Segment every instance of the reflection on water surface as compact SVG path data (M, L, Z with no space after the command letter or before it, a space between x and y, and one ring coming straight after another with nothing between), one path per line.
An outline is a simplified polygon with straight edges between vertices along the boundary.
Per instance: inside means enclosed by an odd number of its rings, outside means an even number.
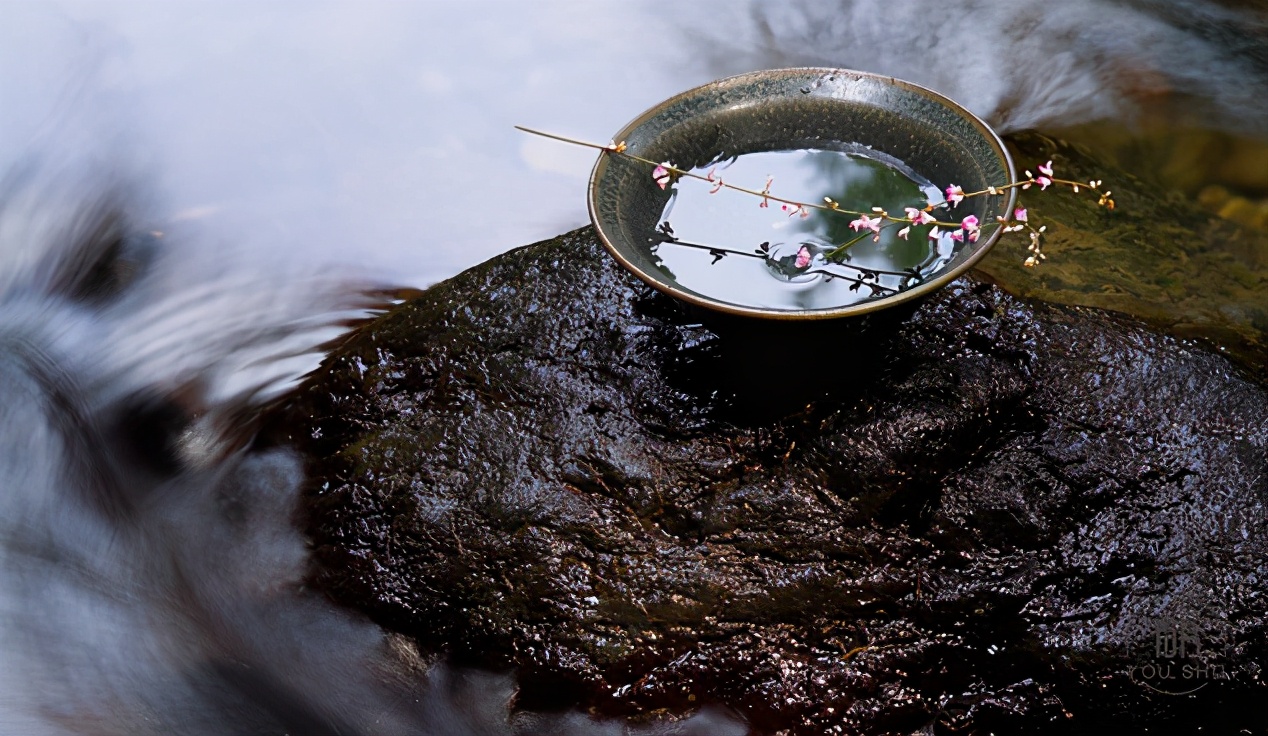
M921 226L903 240L894 225L874 233L848 227L856 215L783 206L731 190L714 190L713 183L685 177L670 186L673 192L657 227L673 237L649 235L659 268L673 283L709 297L741 306L789 310L829 309L899 292L934 274L950 259L955 245L949 231L933 241L927 237L932 226ZM870 212L873 205L894 213L944 202L938 187L864 153L801 149L744 153L697 169L693 173L759 192L765 180L780 197L803 203L820 203L829 197L844 210Z

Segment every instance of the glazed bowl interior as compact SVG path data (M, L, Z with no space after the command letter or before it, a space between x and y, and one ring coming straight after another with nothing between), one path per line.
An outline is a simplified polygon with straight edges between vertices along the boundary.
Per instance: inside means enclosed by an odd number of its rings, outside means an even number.
M894 159L941 188L953 182L969 192L1009 184L1015 177L1012 161L999 138L986 124L952 101L929 90L891 78L839 69L801 68L757 72L724 79L685 92L645 112L613 137L629 146L627 152L652 161L669 161L684 171L747 153L801 149L869 150ZM646 164L620 155L601 154L590 179L589 204L592 221L606 247L624 266L653 287L698 306L734 314L783 319L819 319L866 313L915 299L945 285L980 259L999 237L999 227L986 228L977 243L961 242L949 260L921 283L894 294L827 308L778 309L723 300L681 285L658 264L651 238L672 194L658 186ZM940 220L976 215L983 224L1010 213L1016 194L1011 189L1002 194L977 197L961 202L955 210L934 212Z

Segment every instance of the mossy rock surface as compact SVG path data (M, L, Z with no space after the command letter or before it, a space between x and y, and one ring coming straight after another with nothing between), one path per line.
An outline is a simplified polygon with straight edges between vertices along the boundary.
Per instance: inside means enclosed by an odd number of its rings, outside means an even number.
M708 325L618 269L587 228L506 254L422 293L352 335L273 417L269 440L299 445L310 461L307 525L319 560L312 579L335 599L459 661L519 671L522 708L580 707L605 715L681 714L711 703L732 708L759 733L1130 733L1207 724L1219 732L1268 729L1263 666L1268 660L1268 390L1229 359L1108 312L1027 302L984 282L964 278L907 311L803 329L727 322ZM1204 665L1202 681L1172 683L1142 666ZM1178 633L1191 643L1183 658L1161 658L1157 642Z
M1268 230L1241 224L1212 214L1187 195L1137 178L1083 148L1033 133L1009 137L1010 148L1020 170L1053 160L1058 176L1078 181L1102 179L1118 204L1112 212L1097 206L1096 198L1055 189L1022 191L1018 204L1027 208L1033 221L1048 225L1046 252L1050 258L1039 268L1024 268L1027 239L1006 235L977 269L1015 294L1053 302L1115 310L1142 318L1160 329L1182 337L1204 339L1268 376Z

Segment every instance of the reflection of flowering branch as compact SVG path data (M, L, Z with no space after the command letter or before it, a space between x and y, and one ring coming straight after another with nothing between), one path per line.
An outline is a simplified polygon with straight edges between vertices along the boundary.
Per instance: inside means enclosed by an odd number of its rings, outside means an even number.
M795 268L802 272L800 276L820 274L827 280L840 279L850 284L850 290L856 291L865 286L870 290L873 296L897 293L913 283L920 283L923 279L918 268L901 271L868 268L852 264L840 263L828 263L825 267L811 268L812 254L804 244L796 253L794 261ZM771 246L769 242L762 243L751 252L684 240L677 237L668 223L663 221L658 229L665 242L679 246L707 251L715 263L727 256L735 256L768 260L771 256ZM902 280L900 288L890 287L880 283L880 276L898 277ZM847 268L856 273L842 273L839 268Z
M882 229L895 225L905 225L895 234L907 240L913 226L932 225L927 237L935 240L942 235L942 227L950 230L949 238L958 242L977 242L984 226L975 215L968 215L958 222L939 220L930 213L936 209L950 210L966 199L988 195L999 195L1013 188L1027 189L1037 185L1042 191L1053 185L1069 186L1075 194L1083 188L1098 195L1098 205L1113 211L1115 204L1110 191L1100 191L1101 180L1078 182L1055 177L1051 160L1037 167L1039 176L1026 171L1026 179L967 193L961 187L952 183L945 188L946 202L919 209L907 206L903 216L892 215L879 207L873 207L870 212L847 210L827 196L822 203L806 203L780 197L771 193L773 179L768 177L761 191L724 182L713 168L703 175L677 167L669 162L658 162L629 153L624 141L601 145L522 127L514 126L524 132L572 144L598 149L610 155L618 155L653 167L652 178L662 190L685 176L711 184L710 195L726 189L760 197L759 207L768 208L771 201L780 203L781 209L790 216L808 217L811 209L857 217L848 226L861 234L823 254L830 261L837 261L853 245L870 235L873 241L879 241ZM1047 259L1040 249L1046 226L1035 228L1029 223L1026 209L1016 208L1011 219L999 215L996 223L986 223L984 227L1002 227L1004 233L1029 230L1030 244L1025 266L1032 267ZM797 266L804 269L810 262L807 254L806 264ZM798 254L798 265L804 259Z

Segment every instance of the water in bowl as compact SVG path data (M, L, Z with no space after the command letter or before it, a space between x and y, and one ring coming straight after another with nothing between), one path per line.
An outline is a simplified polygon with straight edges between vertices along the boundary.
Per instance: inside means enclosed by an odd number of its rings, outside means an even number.
M869 230L864 238L848 225L858 216L812 209L803 213L771 199L764 208L762 198L726 189L717 190L712 183L684 177L670 185L673 190L654 235L649 238L658 267L677 284L712 299L743 306L792 311L828 309L891 295L917 284L943 268L954 254L956 244L945 229L937 239L926 237L933 226L914 227L906 240L898 236L901 225L890 223L875 240ZM920 208L944 203L940 189L897 161L865 149L844 151L804 148L746 153L692 171L760 192L769 179L771 195L800 202L823 203L829 197L842 209L869 212L875 206L900 216L906 207ZM833 252L853 239L858 241L845 251Z

